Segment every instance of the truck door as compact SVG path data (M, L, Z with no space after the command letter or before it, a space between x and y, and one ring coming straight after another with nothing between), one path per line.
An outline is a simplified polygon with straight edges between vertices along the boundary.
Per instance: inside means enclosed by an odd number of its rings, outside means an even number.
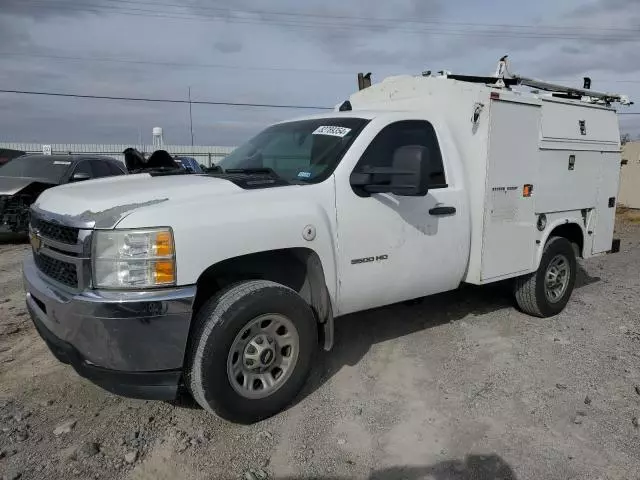
M427 196L400 196L388 193L367 195L350 184L348 175L340 175L336 185L336 200L338 233L339 313L343 314L415 298L456 288L463 277L467 264L469 248L469 220L461 181L456 182L444 164L435 131L431 123L424 120L404 120L389 124L382 128L366 149L352 171L357 172L373 167L391 167L395 151L404 146L422 146L428 148L430 187Z

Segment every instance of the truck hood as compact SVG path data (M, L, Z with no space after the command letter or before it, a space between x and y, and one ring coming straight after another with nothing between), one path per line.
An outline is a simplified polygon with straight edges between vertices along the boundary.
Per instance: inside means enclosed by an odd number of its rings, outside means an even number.
M171 201L190 200L195 198L237 193L244 191L231 182L223 179L202 175L182 175L152 176L148 174L137 174L88 181L60 186L43 192L34 205L35 210L45 215L49 213L62 220L67 224L87 228L112 228L123 218L136 209Z
M11 196L19 192L29 185L33 183L42 183L46 184L53 185L50 179L45 179L26 177L14 177L0 176L0 195L7 195Z

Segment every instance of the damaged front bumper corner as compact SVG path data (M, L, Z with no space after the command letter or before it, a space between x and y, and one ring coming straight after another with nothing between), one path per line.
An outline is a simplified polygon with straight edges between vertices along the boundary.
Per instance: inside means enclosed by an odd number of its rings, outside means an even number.
M160 400L168 400L176 398L180 384L195 295L195 286L136 292L91 290L74 293L53 285L36 267L33 256L30 252L24 259L23 272L27 307L37 330L57 359L72 366L78 374L110 392L127 397Z

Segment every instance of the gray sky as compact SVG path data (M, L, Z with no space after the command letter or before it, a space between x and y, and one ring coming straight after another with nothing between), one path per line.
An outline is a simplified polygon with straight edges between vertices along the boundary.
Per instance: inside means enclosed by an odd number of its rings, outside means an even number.
M508 52L513 73L580 86L584 75L592 76L594 89L627 93L640 102L640 0L494 0L488 3L475 0L277 0L269 1L245 0L0 0L0 88L88 94L186 99L189 85L195 100L333 106L355 91L357 71L373 71L374 82L388 75L446 69L459 73L488 74L494 71L497 59ZM48 143L137 143L139 134L149 143L152 126L163 126L167 143L190 143L188 106L0 94L0 140ZM193 106L195 143L235 146L271 122L308 112L297 110L220 106ZM640 136L640 115L621 117L621 129Z

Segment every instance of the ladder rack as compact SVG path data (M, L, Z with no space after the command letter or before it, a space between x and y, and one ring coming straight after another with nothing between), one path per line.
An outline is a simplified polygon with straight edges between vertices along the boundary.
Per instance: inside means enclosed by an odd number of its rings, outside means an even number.
M592 103L601 103L607 105L614 103L619 103L623 105L631 105L633 104L626 95L598 92L589 89L569 87L519 76L507 77L502 78L493 76L475 76L448 74L446 78L464 82L477 83L481 83L502 88L508 88L519 85L549 92L558 96L563 96Z
M608 105L615 102L625 105L630 105L631 103L627 96L619 94L605 93L593 91L589 89L584 89L569 87L519 76L515 76L514 79L516 80L518 85L522 85L537 89L555 93L559 93L574 97L587 97L593 101L593 99L598 100Z

